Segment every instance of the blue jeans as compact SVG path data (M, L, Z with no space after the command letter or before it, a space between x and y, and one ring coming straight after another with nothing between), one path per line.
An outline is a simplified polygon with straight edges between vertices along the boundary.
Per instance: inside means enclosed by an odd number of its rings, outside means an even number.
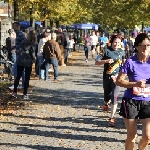
M54 80L57 79L58 79L58 62L57 58L46 58L45 61L45 80L49 79L48 78L48 69L49 71L50 64L52 64L54 71Z
M12 61L12 62L16 62L16 54L12 54L12 59L11 57Z
M44 79L44 70L41 70L40 67L41 63L44 61L44 57L42 56L38 56L38 64L39 68L38 66L39 70L39 79Z
M68 48L66 49L64 50L66 50L65 55L64 63L67 64L68 60L69 52L70 54L70 49Z
M14 81L16 79L17 75L17 64L16 59L17 61L17 55L13 55L14 66L13 67ZM22 87L24 87L25 73L23 70L22 75Z

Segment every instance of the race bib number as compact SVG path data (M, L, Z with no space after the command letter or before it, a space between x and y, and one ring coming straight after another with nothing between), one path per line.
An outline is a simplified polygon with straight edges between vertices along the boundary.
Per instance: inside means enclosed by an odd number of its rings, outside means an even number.
M136 96L141 96L148 97L150 94L150 87L142 88L137 87L133 87L133 94L138 95Z

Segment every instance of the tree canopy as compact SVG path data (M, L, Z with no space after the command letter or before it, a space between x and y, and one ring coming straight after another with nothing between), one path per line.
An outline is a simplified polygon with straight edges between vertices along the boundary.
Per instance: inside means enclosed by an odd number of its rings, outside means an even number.
M103 27L121 27L132 28L136 25L142 24L143 21L146 26L150 25L149 14L150 16L149 8L150 10L150 0L85 0L33 0L16 0L18 4L19 10L19 19L22 20L29 20L31 8L33 8L32 11L32 16L35 20L40 21L47 20L45 19L51 20L55 21L53 22L59 21L60 24L65 25L69 25L75 23L83 23L88 22L95 23L103 25ZM4 1L9 1L10 5L14 6L13 5L14 0L6 0Z

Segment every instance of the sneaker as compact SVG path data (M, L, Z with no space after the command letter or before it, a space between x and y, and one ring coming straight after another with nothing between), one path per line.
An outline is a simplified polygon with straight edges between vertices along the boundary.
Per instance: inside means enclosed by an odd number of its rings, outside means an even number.
M106 104L103 106L103 111L108 111L109 106Z
M49 69L48 72L54 72L54 70L53 69Z
M66 66L66 64L61 65L64 66Z
M44 79L44 81L52 81L49 79Z
M73 55L69 54L68 58L73 57L71 56Z
M17 98L17 93L13 92L12 95L12 97Z
M46 78L37 78L40 80L44 80Z
M88 59L86 59L86 63L88 63Z
M24 87L22 85L18 85L17 89L23 89Z
M62 79L54 79L55 82L59 82L63 80Z
M114 118L110 118L109 120L109 124L107 124L111 127L115 127L115 119Z
M18 85L17 89L22 89L25 88L21 86L23 85ZM14 89L14 85L13 85L8 88L12 90Z
M13 85L8 88L12 90L14 89L14 85Z
M29 97L28 95L23 95L23 99L25 100L30 98Z

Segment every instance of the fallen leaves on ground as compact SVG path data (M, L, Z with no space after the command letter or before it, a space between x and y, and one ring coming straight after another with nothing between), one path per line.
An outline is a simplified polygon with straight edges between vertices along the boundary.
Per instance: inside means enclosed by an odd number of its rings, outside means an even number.
M8 88L10 85L10 83L6 82L1 82L0 80L0 113L3 114L9 113L16 110L21 109L25 107L25 101L24 103L20 97L16 98L12 97L11 95L12 91Z

